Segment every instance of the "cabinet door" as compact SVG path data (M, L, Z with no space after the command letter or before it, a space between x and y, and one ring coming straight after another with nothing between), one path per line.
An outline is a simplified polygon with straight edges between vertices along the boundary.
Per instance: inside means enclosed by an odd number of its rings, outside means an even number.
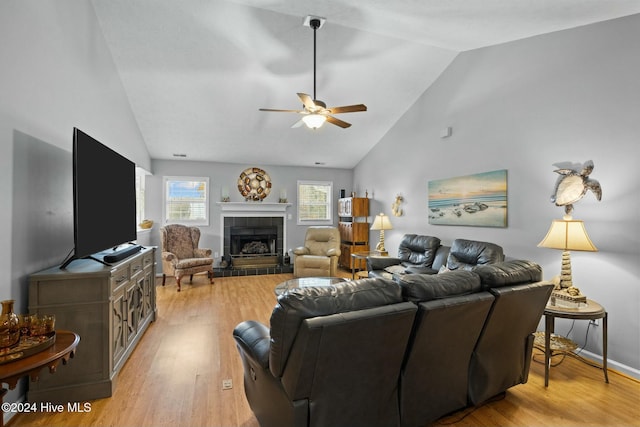
M361 243L361 242L368 243L369 239L369 224L365 222L354 222L351 226L351 230L352 242L356 242Z
M341 253L338 261L340 266L346 268L350 268L351 252L351 245L346 244L342 244L340 245Z
M145 318L149 318L151 322L155 320L155 311L156 309L155 304L156 300L155 291L155 276L154 251L145 256L143 260L144 276L144 289L143 302L145 313Z
M144 275L143 282L143 291L142 310L144 311L144 315L141 318L145 320L152 315L153 309L152 301L153 297L152 290L153 282L151 276L150 271L146 271Z
M125 347L128 347L131 342L135 338L137 331L137 325L138 321L137 314L137 304L136 300L137 288L137 281L132 280L128 285L125 291L125 304L126 308L125 327Z
M369 215L369 198L353 198L352 201L351 212L351 216L356 217L364 217Z
M347 222L339 222L338 225L340 236L341 241L351 242L353 241L352 224L353 223Z
M144 274L140 274L136 279L136 284L134 292L135 300L135 307L134 311L136 316L136 332L140 328L147 316L147 306L145 303L145 281L146 279Z
M126 320L126 307L124 287L122 287L119 292L115 293L113 297L111 316L112 334L112 340L111 344L112 348L112 359L114 368L117 365L125 350L126 346Z

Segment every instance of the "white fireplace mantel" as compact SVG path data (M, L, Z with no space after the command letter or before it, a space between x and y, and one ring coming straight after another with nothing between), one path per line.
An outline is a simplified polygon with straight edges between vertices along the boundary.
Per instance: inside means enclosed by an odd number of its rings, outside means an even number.
M217 202L222 212L227 216L230 214L237 213L241 214L256 213L279 212L284 213L291 204L292 203L275 203L253 202Z

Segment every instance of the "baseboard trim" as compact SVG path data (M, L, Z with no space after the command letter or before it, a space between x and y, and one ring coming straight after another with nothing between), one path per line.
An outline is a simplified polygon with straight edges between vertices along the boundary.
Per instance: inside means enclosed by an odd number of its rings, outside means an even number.
M631 367L618 362L609 358L608 357L607 363L609 370L614 370L622 374L638 381L640 381L640 370ZM579 349L575 352L578 353L583 357L591 360L598 363L598 364L602 364L603 360L602 356L598 354L583 349Z

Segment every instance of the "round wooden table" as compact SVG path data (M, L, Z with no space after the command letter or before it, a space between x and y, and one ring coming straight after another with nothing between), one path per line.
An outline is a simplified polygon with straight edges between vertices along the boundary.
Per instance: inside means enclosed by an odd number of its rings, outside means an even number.
M585 304L575 308L556 305L547 305L544 310L545 322L544 344L545 358L545 388L549 383L549 376L550 360L553 349L552 340L554 329L555 318L560 318L580 320L591 320L602 319L603 356L602 369L603 369L605 382L608 383L607 354L607 332L608 315L606 310L599 304L589 298ZM567 352L569 355L575 347Z
M14 389L21 378L28 375L32 381L38 381L40 371L46 366L50 373L55 373L60 362L65 364L74 356L76 348L80 340L79 335L73 332L60 330L62 331L56 331L56 340L51 346L39 352L24 358L0 365L0 383L7 384L10 389ZM0 392L0 404L8 390L3 387ZM4 422L4 410L0 419L0 427Z

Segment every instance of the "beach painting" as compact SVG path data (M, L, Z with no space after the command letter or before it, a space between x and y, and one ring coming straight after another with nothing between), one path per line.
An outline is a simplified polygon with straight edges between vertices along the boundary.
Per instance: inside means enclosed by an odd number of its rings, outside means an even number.
M429 224L440 225L453 225L495 227L507 227L507 170L499 170L471 175L431 181L428 182L428 212Z

